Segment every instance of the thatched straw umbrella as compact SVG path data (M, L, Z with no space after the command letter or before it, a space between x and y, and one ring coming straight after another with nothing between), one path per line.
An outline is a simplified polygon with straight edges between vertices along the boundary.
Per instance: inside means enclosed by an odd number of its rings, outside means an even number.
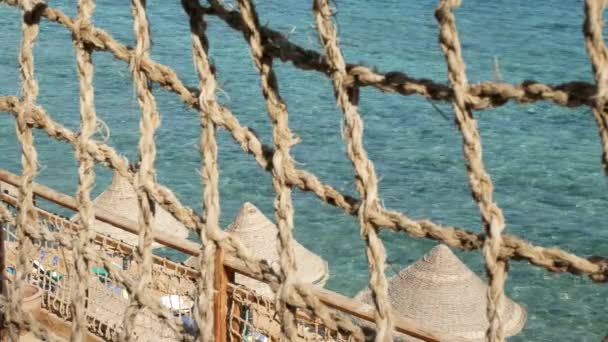
M101 194L94 201L94 207L103 209L109 212L129 219L138 223L139 215L139 207L136 192L132 185L123 177L114 172L111 185ZM154 222L152 226L153 230L161 232L184 239L188 237L188 229L163 208L159 205L155 205L155 213ZM93 229L98 232L112 237L134 246L138 244L138 236L103 222L96 220ZM72 222L78 220L79 215L75 215L72 219ZM162 247L157 243L153 243L153 248Z
M390 301L394 309L404 317L424 323L427 327L440 334L469 341L485 341L485 334L489 324L486 317L487 297L487 285L473 272L445 245L437 245L429 253L388 280ZM503 312L501 312L506 335L511 336L520 332L523 327L527 317L526 309L505 297ZM372 303L370 289L358 293L356 298L368 304ZM405 341L419 341L408 336Z
M245 202L240 209L236 218L232 224L228 227L227 231L238 238L247 248L251 254L257 258L265 260L274 268L278 269L279 258L278 249L279 240L278 237L278 229L275 224L266 217L259 209L249 202ZM326 261L303 246L296 241L294 243L298 280L307 283L311 283L320 287L324 286L329 276L328 265ZM272 295L271 289L265 284L238 274L235 279L237 283L242 284L255 290L259 293L267 296ZM184 263L189 266L193 266L198 261L191 257Z

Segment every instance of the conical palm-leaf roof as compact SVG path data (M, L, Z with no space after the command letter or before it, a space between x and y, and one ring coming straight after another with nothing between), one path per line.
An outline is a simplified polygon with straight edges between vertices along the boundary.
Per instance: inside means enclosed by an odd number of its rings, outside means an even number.
M249 202L245 202L241 207L233 223L227 228L227 232L238 238L247 248L251 254L257 258L265 260L276 269L278 269L279 258L278 249L279 240L277 226L264 215L259 209ZM294 241L298 281L310 283L320 286L324 286L329 276L328 266L326 261L306 248L296 241ZM265 284L241 275L237 274L235 279L237 283L241 284L254 289L259 293L265 295L272 295L271 289ZM184 262L187 266L193 266L197 261L193 257Z
M489 325L486 315L487 299L486 295L488 286L473 272L445 245L438 245L416 262L402 270L396 275L388 280L390 301L394 310L404 317L421 322L438 333L470 341L484 341L486 331ZM501 313L506 335L511 336L520 332L523 327L527 317L526 309L505 297L504 307ZM366 289L358 294L356 298L371 305L372 302L370 290ZM408 338L407 341L416 339Z
M109 212L129 219L138 223L139 215L139 208L136 191L128 181L117 173L114 173L111 184L104 192L94 199L94 207L103 209ZM152 226L153 230L161 232L184 239L188 237L188 229L178 221L168 212L160 206L156 204L154 221ZM138 236L101 221L96 220L93 227L95 231L112 237L134 246L138 245ZM153 248L162 247L157 243L153 243ZM73 221L77 220L79 215L75 215L72 219Z

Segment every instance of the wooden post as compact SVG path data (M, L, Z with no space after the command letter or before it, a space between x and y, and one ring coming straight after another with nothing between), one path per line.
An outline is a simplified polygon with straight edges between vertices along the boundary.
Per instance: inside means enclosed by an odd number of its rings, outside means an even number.
M214 288L216 292L214 300L214 334L216 342L226 342L228 330L227 327L228 292L228 287L229 275L225 266L224 265L224 253L223 249L218 247L216 251L215 262L215 267Z

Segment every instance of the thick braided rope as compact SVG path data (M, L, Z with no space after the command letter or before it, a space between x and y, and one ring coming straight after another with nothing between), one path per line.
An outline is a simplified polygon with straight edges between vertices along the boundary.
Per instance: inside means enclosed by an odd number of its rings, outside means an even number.
M136 39L136 46L130 63L132 71L132 75L139 104L142 110L140 125L139 155L140 159L139 169L135 178L134 183L137 194L139 206L139 241L137 254L141 264L139 277L135 291L132 296L124 318L124 329L121 337L126 340L131 341L135 339L132 333L135 329L135 322L137 315L143 304L139 297L144 294L151 279L152 257L152 225L154 221L154 203L150 197L147 189L153 188L154 180L154 171L155 149L154 134L160 123L160 117L157 111L155 100L152 94L147 76L141 70L140 64L143 58L148 57L150 45L149 26L145 9L145 0L132 0L131 5L134 21L133 26Z
M379 208L378 199L377 179L372 161L368 158L363 145L363 124L357 108L358 88L350 86L344 82L347 76L346 65L341 51L338 45L337 33L332 20L332 14L327 0L314 0L313 9L321 42L325 49L327 59L332 69L332 77L335 95L339 106L344 114L343 136L346 141L348 155L353 164L356 175L356 185L362 199L359 209L359 220L361 228L361 234L366 244L366 251L370 273L370 284L376 308L377 341L392 341L393 324L391 314L391 308L388 296L388 286L384 272L386 255L383 243L378 235L378 228L372 223L370 215L372 210Z
M27 124L26 116L28 111L34 106L38 92L38 85L34 75L33 47L39 32L39 20L38 1L23 0L19 3L23 11L22 32L22 38L19 56L20 75L22 84L21 88L23 105L17 116L16 125L16 134L22 150L22 174L19 189L19 210L16 220L16 231L19 253L16 267L17 273L9 293L10 301L6 315L9 325L9 333L12 341L18 341L19 326L14 324L30 314L22 312L23 290L25 283L26 272L29 268L27 256L32 247L32 237L27 231L28 226L36 223L33 199L33 182L37 169L37 153L34 146L33 128Z
M603 13L607 2L603 0L585 0L585 20L583 26L583 31L585 39L585 45L592 64L597 90L594 100L593 113L597 124L602 145L602 163L606 174L608 174L608 114L605 108L606 102L608 98L608 51L605 45L602 31L604 22Z
M246 28L244 32L249 44L254 63L260 74L262 92L266 100L267 111L272 122L272 130L273 142L276 149L272 159L272 182L276 195L274 203L276 223L279 231L279 251L282 276L282 283L277 296L278 311L282 314L282 339L292 341L297 338L296 313L295 308L287 305L287 299L296 280L296 264L293 237L293 210L291 194L291 188L288 184L286 172L293 168L293 162L289 153L291 147L298 142L288 127L288 110L279 93L276 76L272 68L273 58L264 52L259 28L260 26L258 17L252 2L248 0L237 0L241 12L243 23Z
M214 283L215 271L216 242L209 238L211 230L217 234L220 230L219 220L220 216L218 154L216 136L216 126L210 117L219 111L219 107L215 97L216 81L214 74L214 67L209 63L208 54L208 42L205 35L206 25L202 14L199 10L198 1L188 0L182 0L182 5L190 18L190 25L192 36L192 50L194 63L198 74L200 91L199 98L200 109L199 113L201 126L200 148L202 153L203 164L202 175L204 187L204 199L205 229L199 232L204 249L199 258L199 267L202 275L197 283L199 291L197 298L197 308L196 317L202 341L213 341Z
M87 330L87 324L85 303L88 291L89 270L91 266L86 259L80 257L92 239L92 230L95 220L93 205L90 196L95 179L94 160L86 151L86 143L94 133L96 128L96 115L95 111L93 81L94 67L92 61L92 47L83 41L82 33L90 29L94 4L92 0L79 0L78 15L74 25L79 28L74 32L73 38L76 51L77 66L80 88L80 113L81 127L76 155L79 162L79 182L76 196L82 228L78 233L78 237L72 250L76 276L71 278L71 309L73 319L71 341L75 342L84 340Z
M456 116L456 121L463 138L463 149L472 196L479 205L483 224L487 235L484 245L483 252L486 264L486 270L489 278L487 315L488 315L489 326L486 337L490 341L503 341L505 337L501 317L504 307L504 284L506 276L507 261L499 256L502 240L501 234L505 226L503 214L497 205L493 201L492 195L493 187L490 177L485 170L482 158L482 148L476 122L471 111L467 106L465 97L467 89L467 81L464 62L461 53L461 48L452 9L460 5L460 0L441 0L435 14L440 26L440 45L445 55L448 66L448 77L454 93L453 109Z

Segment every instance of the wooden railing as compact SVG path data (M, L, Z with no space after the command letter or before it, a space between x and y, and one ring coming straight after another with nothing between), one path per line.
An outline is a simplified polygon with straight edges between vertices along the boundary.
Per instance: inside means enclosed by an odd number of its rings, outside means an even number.
M234 283L235 272L263 282L266 280L250 272L242 261L218 249L218 255L216 259L216 271L215 287L217 291L214 309L216 342L225 342L227 329L226 324L226 304L228 296L228 282ZM307 286L318 299L329 307L371 323L375 321L372 308L357 301L337 293L307 284L302 285ZM440 341L438 334L431 332L429 328L424 328L420 322L415 322L400 316L394 311L395 332L405 334L426 341ZM160 244L192 256L198 256L201 251L201 245L197 243L156 231L153 236L154 240ZM68 195L39 184L34 183L34 195L73 211L78 211L76 200ZM137 235L139 231L138 223L100 208L95 208L95 219ZM20 177L6 170L0 169L0 189L3 182L17 188L20 182ZM0 191L0 201L17 206L16 198ZM200 275L198 271L188 268L188 276L195 279ZM121 248L135 248L122 243ZM441 340L455 340L443 335ZM74 224L71 228L78 229L78 225Z

